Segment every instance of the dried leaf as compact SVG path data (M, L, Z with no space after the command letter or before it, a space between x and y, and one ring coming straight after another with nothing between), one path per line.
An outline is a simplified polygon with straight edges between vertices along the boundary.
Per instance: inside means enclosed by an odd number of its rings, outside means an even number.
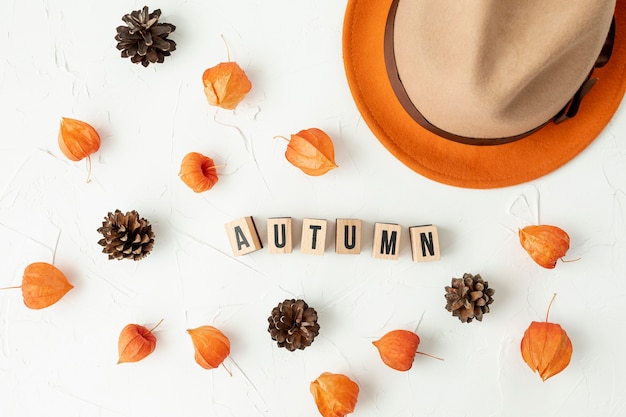
M549 225L540 225L538 226L528 226L522 229L518 232L521 245L536 263L545 268L552 269L555 267L557 260L564 257L569 248L570 243L570 239L567 233L558 227Z
M58 135L58 143L61 150L66 157L73 161L78 161L87 157L98 150L100 146L100 138L96 130L90 125L85 122L79 120L68 118L61 118L60 127Z
M296 134L291 135L285 156L290 163L299 168L305 173L312 176L319 176L324 174L337 166L334 160L334 146L330 137L322 130L315 128L311 128L300 131Z
M186 330L191 337L194 346L196 362L202 367L206 369L214 369L220 365L230 353L230 341L220 330L212 326L205 325L192 329Z
M119 359L118 363L138 362L146 357L154 351L156 346L156 338L153 333L154 329L160 325L163 319L155 326L149 330L145 327L137 324L127 324L122 330L119 337L118 344Z
M534 372L538 372L543 381L563 371L569 364L573 350L573 346L566 332L557 324L548 322L548 316L552 302L555 298L553 297L547 312L545 322L537 322L533 321L527 330L526 330L521 342L521 353L524 360Z
M353 412L357 402L359 391L359 386L343 374L336 374L325 372L320 375L317 379L310 384L310 390L313 396L319 411L323 417L342 417Z
M212 188L218 180L217 171L213 159L196 152L190 152L183 159L179 175L183 182L191 188L194 192L198 193L206 191Z
M385 364L394 369L401 371L408 371L412 366L420 340L417 334L413 332L405 330L396 330L386 333L382 338L372 343L378 350L381 358Z
M21 287L25 305L29 308L34 309L41 309L54 304L58 301L70 290L75 287L67 281L65 276L59 269L52 265L44 262L37 262L29 265L25 268Z
M205 94L210 105L217 106L226 109L232 110L238 105L252 88L252 84L243 70L237 63L229 61L220 63L213 67L206 69L202 76Z

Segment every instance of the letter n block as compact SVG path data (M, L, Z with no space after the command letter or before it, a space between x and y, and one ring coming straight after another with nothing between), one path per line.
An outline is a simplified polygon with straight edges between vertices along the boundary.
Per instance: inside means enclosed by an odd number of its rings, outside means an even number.
M268 252L271 254L287 254L292 253L293 249L292 236L292 219L288 217L284 218L269 218L267 221L267 237Z
M397 260L399 256L401 232L401 226L396 224L376 223L374 229L373 247L372 256L379 259Z
M336 228L335 251L338 254L360 254L361 250L361 235L362 227L361 220L357 219L336 219Z
M301 252L306 254L323 255L325 251L326 236L327 228L327 221L319 219L303 219L301 245Z
M411 227L409 229L412 253L412 258L414 262L427 262L440 260L440 254L439 241L437 227L433 225L424 225Z
M229 239L234 256L238 256L250 253L260 249L263 247L258 234L253 218L249 216L238 219L226 224L225 227L227 235Z

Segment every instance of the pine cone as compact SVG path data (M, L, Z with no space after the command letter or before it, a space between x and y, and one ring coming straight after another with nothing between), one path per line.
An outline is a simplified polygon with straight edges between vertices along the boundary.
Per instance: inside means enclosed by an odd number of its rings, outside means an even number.
M290 351L304 348L311 345L314 339L319 333L320 326L317 322L318 317L315 309L309 307L304 300L287 299L280 303L272 311L271 315L268 319L269 325L268 330L273 340L277 341L278 347L284 347Z
M473 275L466 272L462 278L452 278L452 286L445 286L446 293L445 297L447 301L446 309L452 312L453 316L458 317L461 322L466 323L470 323L474 318L479 321L482 321L483 315L490 312L489 306L493 301L494 289L488 287L488 282L484 281L479 274Z
M170 55L176 48L176 43L166 37L177 28L173 24L165 23L157 23L162 11L158 9L148 14L148 7L144 6L142 10L137 10L123 16L122 19L128 26L117 26L117 34L115 38L118 42L117 49L122 51L120 55L124 58L130 57L133 63L141 63L145 68L151 63L160 63L164 62L164 57Z
M97 243L104 247L102 252L107 253L110 259L127 259L140 260L149 254L153 247L154 243L154 235L150 223L145 219L140 217L138 213L134 210L123 214L119 209L113 213L109 212L102 224L102 226L96 230L105 237Z

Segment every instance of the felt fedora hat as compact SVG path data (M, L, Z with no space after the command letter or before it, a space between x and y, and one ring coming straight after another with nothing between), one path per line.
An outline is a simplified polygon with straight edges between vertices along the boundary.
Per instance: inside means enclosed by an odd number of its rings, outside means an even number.
M626 86L626 0L354 0L349 0L344 18L343 53L347 79L357 107L373 133L390 152L414 171L437 182L465 188L498 188L523 183L550 173L575 157L600 134L620 105Z

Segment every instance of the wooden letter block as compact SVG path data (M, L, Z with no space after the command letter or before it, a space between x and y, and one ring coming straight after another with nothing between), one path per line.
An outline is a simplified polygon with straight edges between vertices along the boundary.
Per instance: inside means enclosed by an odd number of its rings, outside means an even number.
M267 234L268 238L267 240L269 254L287 254L292 253L293 248L292 239L292 219L287 217L288 218L269 218L267 221Z
M401 228L402 229L400 225L394 224L376 223L374 229L373 247L372 256L375 258L393 260L398 260L400 248Z
M325 251L325 246L327 227L327 221L318 219L304 219L302 229L301 252L306 254L323 255Z
M409 229L412 253L412 258L414 262L424 262L440 260L440 254L439 241L437 227L432 225L410 227Z
M234 256L238 256L250 253L260 249L263 247L256 229L253 218L251 216L247 217L244 217L226 224L225 227L231 246Z
M338 254L360 254L361 250L361 235L362 227L361 220L357 219L336 219L336 233L335 252Z

